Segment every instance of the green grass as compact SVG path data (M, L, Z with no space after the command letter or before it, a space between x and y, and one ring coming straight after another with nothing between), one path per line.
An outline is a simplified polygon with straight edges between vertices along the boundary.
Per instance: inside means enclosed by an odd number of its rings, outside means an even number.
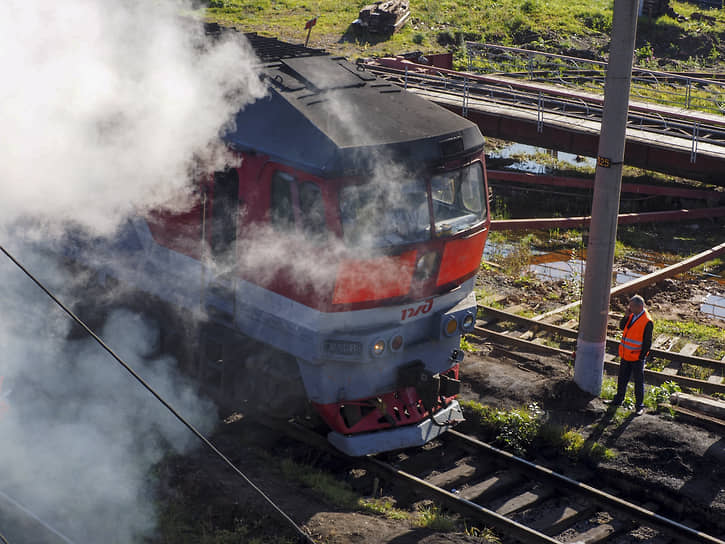
M565 430L561 433L562 445L563 451L571 458L575 460L586 460L595 464L602 460L613 460L616 454L610 449L595 441L589 443L582 434L576 431L570 430Z
M323 47L335 53L353 57L379 55L411 51L440 52L453 47L459 67L468 65L460 44L466 40L522 46L548 52L566 52L577 49L582 39L592 38L595 45L592 52L601 58L607 48L612 16L612 0L498 0L494 2L466 2L458 0L410 0L411 18L401 31L390 37L354 34L349 27L368 0L353 2L325 0L206 0L209 9L196 11L207 19L238 26L241 30L281 37L290 41L305 42L304 22L319 15L317 24L312 31L310 41L311 47ZM714 23L698 21L690 16L699 8L684 2L671 1L672 8L690 19L681 21L665 16L653 21L641 20L638 29L638 60L661 66L664 58L682 57L678 46L679 36L688 35L702 39L702 46L695 49L695 55L680 59L679 69L688 64L705 65L721 62L720 39L725 23L725 15L720 9L702 12L716 19Z
M717 344L719 349L725 348L725 329L720 327L693 322L688 322L660 319L656 319L654 323L653 335L656 337L659 334L667 334L679 336L698 341L711 341Z
M471 425L478 428L482 432L492 437L494 442L518 455L525 455L536 437L540 429L543 412L534 402L529 406L509 411L499 410L474 401L461 401L462 406Z
M250 544L293 544L299 541L295 536L284 536L279 529L272 529L279 520L262 514L255 516L243 515L241 511L236 513L224 512L225 508L200 508L198 503L186 503L180 496L165 502L159 514L157 529L157 537L153 542L173 544L236 544L242 542Z
M504 306L502 302L498 300L499 293L488 291L485 287L480 287L475 290L476 299L478 304L498 309L503 309Z
M494 531L490 529L485 527L481 529L474 526L470 527L464 524L464 531L463 531L466 536L473 537L477 539L481 542L486 542L492 544L501 544L501 539Z
M462 337L460 343L460 348L465 352L472 353L476 353L480 350L466 338L468 337Z
M509 276L516 278L517 281L532 281L526 274L532 254L532 248L534 237L531 233L515 239L510 237L508 240L509 244L505 247L503 245L492 253L489 258L490 261L500 266L500 271Z
M662 406L668 404L672 393L681 391L680 387L676 382L669 381L659 386L649 386L645 385L645 395L643 403L650 411L655 412L660 411ZM602 384L601 398L607 400L613 399L617 391L617 378L605 377ZM622 404L622 408L629 409L633 409L635 404L634 391L634 385L632 380L630 380L624 400ZM618 409L617 412L620 416L621 421L624 410Z
M482 433L487 435L503 448L521 456L541 447L553 447L562 454L575 460L584 461L595 464L602 460L609 460L615 457L614 452L596 441L589 442L580 432L544 422L544 412L535 403L523 408L507 411L493 408L474 401L460 401L468 419Z
M289 479L300 482L317 493L328 503L345 508L384 516L389 519L399 520L410 518L409 514L402 510L395 508L392 499L380 499L364 498L354 491L347 482L340 481L331 474L320 470L308 465L297 463L286 457L280 463L280 467L284 475Z
M452 517L444 512L436 505L424 506L419 510L415 523L416 526L442 532L452 532L456 527L456 522Z
M679 375L700 380L707 380L716 371L711 368L694 365L683 363L680 370Z

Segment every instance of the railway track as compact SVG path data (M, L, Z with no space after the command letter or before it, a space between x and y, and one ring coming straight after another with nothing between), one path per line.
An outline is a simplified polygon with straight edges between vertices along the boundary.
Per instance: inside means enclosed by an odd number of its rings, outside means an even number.
M487 306L479 306L480 318L473 335L499 346L513 346L518 349L551 355L558 355L573 359L578 331L573 328L575 320L562 324L548 323L524 317L511 312ZM683 390L710 395L725 395L725 384L722 379L725 374L725 361L692 355L698 346L687 341L677 352L674 348L682 343L679 338L661 335L654 339L651 354L652 361L645 370L645 382L650 385L661 385L667 382L674 382ZM694 420L713 430L725 432L725 421L721 414L714 415L691 408L674 405L670 408L684 418ZM620 365L616 360L619 341L613 338L607 338L604 365L605 372L616 376ZM690 375L707 376L705 380Z
M572 542L589 544L645 541L649 543L697 543L724 544L725 528L705 527L706 520L684 522L677 520L664 503L650 502L644 507L619 497L612 491L602 490L506 452L457 431L450 431L423 447L362 458L347 458L353 464L388 482L394 482L399 493L432 500L441 505L448 511L458 513L475 526L493 530L503 543L518 542L529 544ZM343 456L331 447L323 437L296 423L286 423L284 427L276 427L296 439L335 455Z
M422 447L359 458L346 457L333 449L324 437L298 423L288 422L276 429L343 459L342 463L374 476L401 502L428 499L461 516L469 527L492 530L503 543L515 542L530 543L579 542L584 544L645 542L649 544L689 542L725 544L725 519L713 519L701 510L683 505L682 498L665 491L621 481L622 475L591 471L579 465L574 468L576 479L496 448L471 436L452 430ZM577 333L568 322L564 326L532 320L506 311L483 306L475 333L500 349L516 344L510 353L528 350L571 357ZM656 347L655 355L674 363L698 364L722 370L723 362ZM678 381L684 389L693 385L692 378L655 371L647 371L648 382ZM696 386L719 389L724 385L697 379ZM617 364L610 360L607 367L616 373ZM609 349L616 348L617 340L609 339Z

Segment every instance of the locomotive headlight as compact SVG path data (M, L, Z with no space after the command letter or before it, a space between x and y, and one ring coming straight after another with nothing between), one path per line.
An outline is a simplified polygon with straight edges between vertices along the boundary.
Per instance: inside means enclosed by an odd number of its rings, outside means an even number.
M458 323L455 317L450 316L446 321L444 327L444 331L447 336L451 336L457 331L458 327Z
M402 335L395 335L390 341L390 345L391 351L396 352L400 350L402 348L404 340Z
M468 331L472 330L475 324L475 320L473 315L471 313L467 313L464 318L461 325L463 330Z
M434 274L438 259L438 254L435 252L429 252L420 256L416 262L414 276L415 280L422 281L429 279Z
M371 348L372 355L377 357L382 355L385 349L385 341L381 339L380 339L376 341L375 342Z

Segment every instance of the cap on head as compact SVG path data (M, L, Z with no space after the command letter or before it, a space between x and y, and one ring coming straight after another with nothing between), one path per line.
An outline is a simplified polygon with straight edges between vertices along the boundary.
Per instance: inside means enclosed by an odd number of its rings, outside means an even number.
M645 303L645 302L642 296L638 295L635 295L630 298L630 302L633 303L639 307L644 307Z

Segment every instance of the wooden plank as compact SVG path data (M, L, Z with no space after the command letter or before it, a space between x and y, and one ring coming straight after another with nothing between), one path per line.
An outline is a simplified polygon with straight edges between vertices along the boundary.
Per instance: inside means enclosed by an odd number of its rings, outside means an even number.
M560 325L562 327L566 329L576 330L577 329L579 324L579 320L577 319L571 319L566 322Z
M652 343L652 348L658 349L663 347L664 346L668 343L670 338L667 334L661 334L657 336L657 337Z
M511 471L507 471L491 477L483 481L463 489L457 495L467 500L475 501L479 503L487 497L494 496L507 491L522 482L523 478L522 476Z
M501 504L495 503L491 505L492 509L501 515L508 516L513 513L530 507L540 502L553 495L555 492L554 487L548 486L537 489L526 491L514 497L505 499Z
M569 505L562 506L561 508L553 508L546 511L542 514L541 518L536 520L532 523L532 527L545 533L550 536L555 536L580 521L589 517L595 512L590 505L579 504L573 507Z
M597 525L582 533L576 534L576 541L588 544L596 544L606 540L617 530L611 523Z
M680 354L688 356L694 355L697 350L699 349L699 345L691 343L686 343L684 347L679 351Z
M545 351L547 353L553 353L555 352L566 357L573 357L573 352L572 351L555 348L541 345L517 338L514 338L498 332L487 329L476 327L475 331L478 336L490 337L505 343L507 342L525 349Z
M444 489L450 489L459 485L463 482L467 481L476 474L477 468L464 463L448 471L436 474L427 478L426 481L431 484Z
M664 369L663 367L662 373L669 375L677 375L681 369L682 364L678 362L674 361L671 361Z

